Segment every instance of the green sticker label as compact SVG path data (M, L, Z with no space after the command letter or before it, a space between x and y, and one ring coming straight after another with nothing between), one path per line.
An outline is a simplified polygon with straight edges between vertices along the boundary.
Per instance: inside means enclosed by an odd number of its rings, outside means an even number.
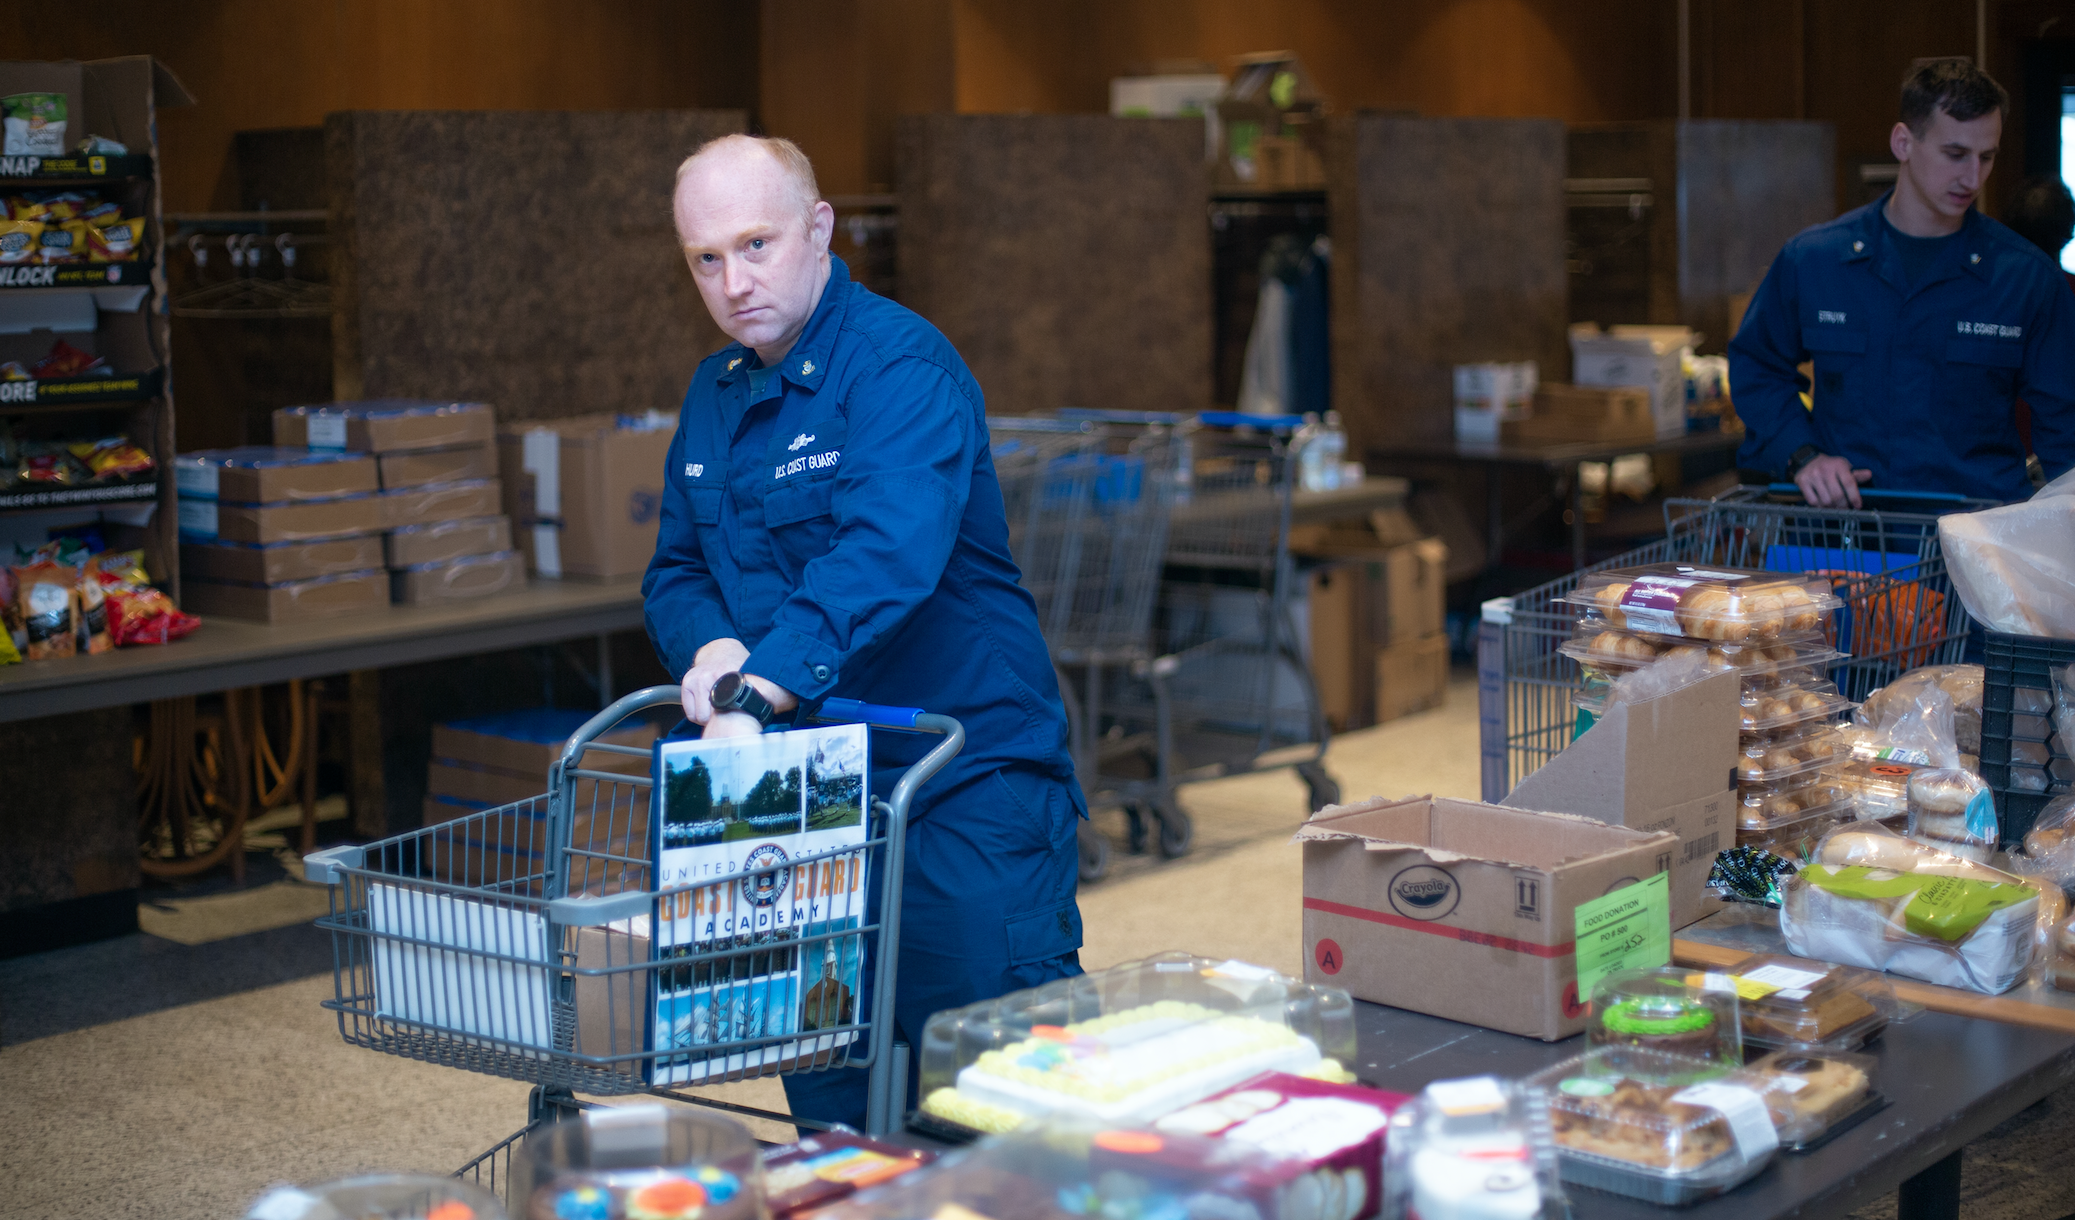
M1581 1003L1589 999L1598 980L1615 971L1665 966L1671 961L1671 940L1667 873L1662 873L1577 905L1574 916L1577 950L1578 998Z
M1907 873L1857 866L1835 869L1811 865L1800 874L1812 885L1842 897L1865 900L1907 897L1903 921L1908 932L1953 943L1967 937L1998 909L2013 906L2034 897L2034 891L2026 885Z
M1608 1081L1586 1077L1572 1077L1561 1081L1558 1087L1564 1093L1575 1096L1586 1097L1602 1097L1612 1094L1616 1087Z

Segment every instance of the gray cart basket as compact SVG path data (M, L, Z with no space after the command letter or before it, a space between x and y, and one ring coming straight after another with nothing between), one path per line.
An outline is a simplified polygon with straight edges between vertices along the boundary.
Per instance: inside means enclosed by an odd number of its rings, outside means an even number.
M330 887L330 914L316 922L333 933L335 1010L346 1042L383 1052L536 1084L527 1126L461 1171L495 1185L516 1140L535 1124L582 1107L573 1095L652 1094L810 1127L826 1125L722 1103L680 1091L690 1086L848 1067L869 1069L868 1128L875 1135L897 1130L905 1100L908 1048L892 1040L905 830L913 794L963 747L964 730L950 717L842 700L827 700L817 719L942 736L943 740L901 777L888 800L871 802L864 843L751 868L722 882L657 888L652 882L649 751L596 740L631 715L680 702L677 686L655 686L623 697L582 726L549 772L547 794L361 846L337 846L305 857L306 876ZM646 922L667 905L748 903L750 894L831 880L839 896L849 881L856 924L836 931L748 934L706 951L651 961ZM783 970L787 960L859 962L857 997L834 978L806 989L800 1026L777 1034L750 1009L755 988L721 986ZM651 1050L647 1031L658 988L707 990L716 999L694 1036ZM760 1037L728 1037L744 1029L766 1029Z

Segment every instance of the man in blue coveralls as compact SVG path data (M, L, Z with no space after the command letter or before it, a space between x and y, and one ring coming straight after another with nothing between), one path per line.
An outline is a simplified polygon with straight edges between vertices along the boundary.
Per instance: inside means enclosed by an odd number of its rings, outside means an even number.
M1076 829L1085 808L1073 775L1063 708L1032 598L1018 583L978 385L946 337L914 313L857 285L829 248L835 220L804 153L785 140L732 136L707 144L681 166L673 202L676 229L703 302L732 342L697 367L669 453L658 545L643 584L647 628L660 657L682 680L683 709L708 737L752 733L835 695L956 716L969 734L963 752L921 790L910 813L897 989L897 1035L913 1044L931 1013L1080 972ZM785 1078L795 1115L864 1125L865 1073L847 1069ZM938 739L888 732L873 739L877 795Z
M2013 410L2019 396L2032 404L2032 444L2049 480L2075 465L2075 303L2054 263L2027 241L1973 208L1998 150L2007 95L1995 81L1963 58L1921 62L1905 79L1891 148L1900 165L1896 187L1879 201L1797 235L1774 261L1729 348L1732 398L1748 430L1739 464L1791 477L1812 505L1861 507L1860 484L1902 491L1940 491L2004 501L2025 500L2032 490ZM1811 387L1796 366L1814 360L1813 409L1801 397Z

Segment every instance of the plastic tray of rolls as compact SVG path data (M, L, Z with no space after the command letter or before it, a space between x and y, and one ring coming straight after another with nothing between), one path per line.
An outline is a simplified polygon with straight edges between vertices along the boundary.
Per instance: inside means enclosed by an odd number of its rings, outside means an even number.
M1699 642L1683 637L1615 629L1594 613L1576 623L1573 638L1559 647L1561 652L1585 664L1612 670L1634 669L1686 651L1701 656L1708 670L1731 670L1749 678L1824 667L1844 657L1818 633L1795 633L1772 640L1737 643Z
M1811 819L1826 815L1855 816L1857 807L1854 793L1820 771L1776 782L1747 782L1739 785L1738 825L1740 829L1763 829Z
M1807 862L1813 858L1824 835L1856 821L1856 809L1848 808L1817 813L1749 828L1739 827L1736 837L1738 846L1756 848L1790 861Z
M1855 705L1840 694L1832 682L1825 680L1804 685L1742 691L1740 698L1740 728L1746 732L1777 730L1831 717Z
M1756 732L1743 735L1735 773L1739 783L1785 781L1828 766L1848 752L1835 726L1826 723L1792 727L1774 732Z
M1728 643L1777 639L1789 633L1818 631L1827 613L1841 604L1825 582L1781 573L1666 563L1589 574L1565 600L1596 614L1608 627Z

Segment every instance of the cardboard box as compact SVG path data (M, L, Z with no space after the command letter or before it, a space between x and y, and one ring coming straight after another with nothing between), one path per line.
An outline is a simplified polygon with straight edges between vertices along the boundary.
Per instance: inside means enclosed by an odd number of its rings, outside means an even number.
M451 798L429 797L424 802L425 826L439 826L494 809L496 815L460 825L433 838L431 873L457 884L485 885L540 873L548 863L547 843L548 806L544 786L535 792L530 803L507 807L481 806ZM639 789L631 802L624 800L594 808L587 802L579 804L571 816L571 843L638 860L647 859L647 790ZM591 890L607 872L618 873L624 865L594 859L570 874L570 888L575 894Z
M255 446L230 449L206 450L177 455L172 463L179 496L186 498L253 504L332 499L378 491L379 485L375 458L364 454L316 452L305 449Z
M1674 928L1687 926L1716 908L1704 889L1716 853L1734 845L1738 804L1733 770L1739 753L1739 677L1727 671L1652 699L1611 705L1605 717L1535 772L1522 779L1502 803L1510 807L1576 814L1616 825L1676 833L1681 843L1670 877Z
M385 491L492 478L498 474L493 448L485 443L446 449L417 450L380 454L377 459L381 486Z
M1417 639L1398 642L1378 651L1374 663L1374 723L1384 723L1414 712L1441 706L1445 701L1449 678L1449 642L1444 632Z
M188 543L181 546L181 567L185 578L236 584L272 585L332 575L360 572L383 566L383 536L371 533L318 540L267 544L233 543Z
M391 596L397 604L424 604L486 597L524 586L526 578L522 559L516 551L507 551L494 554L474 556L391 571Z
M1229 85L1215 108L1223 143L1215 171L1218 185L1266 188L1291 188L1323 185L1325 178L1322 155L1325 102L1299 58L1291 51L1271 51L1238 56Z
M388 567L405 568L473 556L493 554L511 550L511 534L508 519L500 514L469 519L426 523L403 527L386 534L383 553Z
M182 499L177 502L179 533L184 540L200 542L281 543L373 533L379 530L381 511L376 496L364 495L337 499L270 504L229 504L203 500Z
M521 776L537 777L541 784L568 741L595 713L583 710L542 708L503 713L434 725L432 732L433 758L486 767ZM647 775L650 770L649 758L592 750L583 757L584 769ZM649 749L657 735L655 728L644 721L627 722L599 738L600 743Z
M1573 382L1579 386L1640 387L1650 391L1655 439L1666 439L1686 434L1685 383L1681 353L1692 345L1693 333L1682 327L1617 326L1602 334L1593 324L1587 323L1572 327L1570 336L1573 358Z
M508 513L519 530L537 534L527 546L540 575L607 579L643 573L655 551L670 430L617 428L614 416L596 415L550 422L499 435L499 452ZM550 548L530 526L556 524Z
M376 498L380 502L381 526L384 530L395 530L417 524L491 516L502 512L502 492L499 480L491 478L381 492Z
M1311 666L1327 720L1337 731L1358 728L1403 714L1402 710L1386 715L1377 703L1380 650L1434 636L1445 631L1447 547L1431 537L1383 550L1373 549L1378 535L1372 529L1313 532L1305 538L1304 554L1335 557L1336 562L1312 571L1308 590ZM1441 688L1446 688L1446 641L1440 657ZM1395 532L1394 519L1386 519L1379 527Z
M378 611L389 605L388 573L379 570L290 582L268 586L220 583L191 579L183 581L182 609L206 617L211 615L274 623L303 622Z
M1503 438L1509 443L1633 441L1646 443L1657 438L1650 391L1634 387L1584 386L1547 382L1536 391L1533 414L1524 421L1503 425Z
M1412 797L1331 807L1315 815L1296 835L1304 853L1304 943L1307 981L1344 988L1361 999L1551 1041L1583 1031L1587 1014L1576 987L1575 909L1578 904L1667 870L1678 846L1675 837L1565 815L1522 811L1469 801Z
M379 453L492 444L495 436L494 412L488 404L429 400L387 399L278 408L273 414L274 443Z

